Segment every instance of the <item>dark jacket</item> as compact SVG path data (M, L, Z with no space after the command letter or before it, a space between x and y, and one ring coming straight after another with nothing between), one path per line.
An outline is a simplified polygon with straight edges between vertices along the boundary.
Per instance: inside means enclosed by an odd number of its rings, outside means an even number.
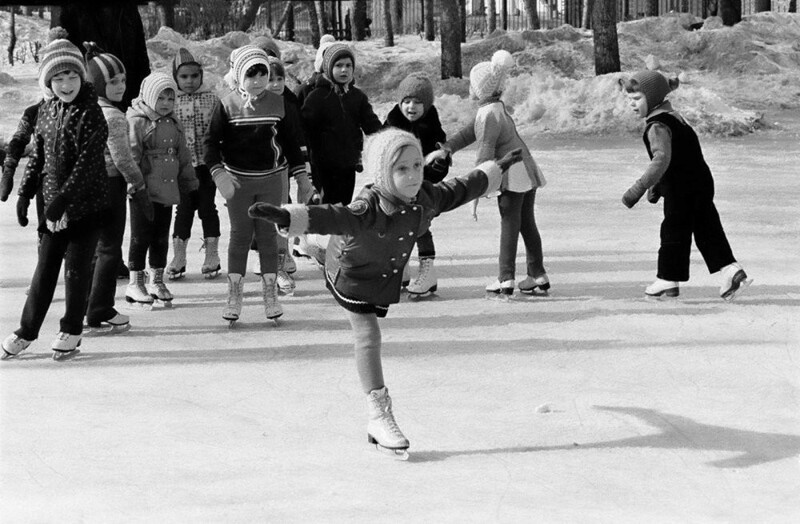
M666 112L657 114L647 119L647 124L643 135L643 139L649 155L652 160L653 156L648 136L649 128L657 123L667 126L670 130L672 138L671 155L669 166L658 183L659 194L663 195L693 193L698 191L713 192L713 179L710 169L704 159L698 137L692 127L680 118Z
M60 194L66 201L66 212L71 223L94 216L105 211L107 206L108 182L105 166L104 153L108 132L107 124L91 84L84 82L78 95L71 103L65 103L56 97L47 101L40 107L34 135L36 145L20 186L19 195L32 199L40 186L42 187L45 209Z
M317 79L315 88L305 99L302 109L302 116L307 144L310 150L312 164L321 168L335 170L355 169L361 162L361 154L363 146L363 134L373 134L382 128L381 124L366 96L361 90L351 84L344 93L322 74Z
M436 108L432 105L419 120L411 122L403 115L399 105L395 105L388 115L384 123L384 127L395 127L410 132L420 140L423 155L427 155L438 148L438 144L446 142L446 134L442 127ZM441 181L446 175L447 171L437 170L428 164L424 166L424 179L434 183Z

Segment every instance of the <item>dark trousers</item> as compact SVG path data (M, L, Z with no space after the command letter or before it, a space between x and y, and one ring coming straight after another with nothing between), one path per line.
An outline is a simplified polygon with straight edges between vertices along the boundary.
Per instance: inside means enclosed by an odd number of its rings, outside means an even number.
M713 186L704 190L669 193L664 196L664 217L660 231L661 243L658 255L658 264L657 277L664 280L680 282L689 281L690 254L693 234L696 245L702 256L710 273L715 273L725 266L736 261L722 226L718 212L713 202Z
M38 338L40 330L53 299L63 260L65 268L66 311L60 322L60 331L74 335L81 335L83 326L83 321L92 274L92 261L100 232L99 228L85 226L77 228L73 227L56 233L45 233L41 235L37 263L20 321L20 327L15 333L23 339L34 340Z
M417 243L418 255L420 258L425 257L435 257L435 247L432 234L430 229L421 235L417 239Z
M96 326L102 322L113 318L117 313L114 308L118 271L119 266L122 260L122 246L126 223L127 190L125 179L120 176L109 178L108 206L109 210L108 216L101 229L95 253L93 275L86 315L87 325Z
M504 191L498 196L498 206L501 218L501 231L499 265L499 278L500 282L515 278L516 256L519 236L522 236L526 252L526 267L527 275L537 277L545 274L542 249L541 238L535 221L534 208L536 189L523 193Z
M201 221L204 238L220 236L220 222L215 202L216 186L206 165L195 166L195 173L199 181L199 186L196 200L185 194L181 194L181 200L176 209L173 237L177 237L183 240L190 239L195 210Z
M352 201L355 184L356 174L354 169L326 169L322 168L315 172L313 178L314 184L322 199L322 203L327 204L341 203L347 205Z
M129 248L128 264L130 271L141 271L145 269L145 260L149 253L148 263L151 268L166 268L169 245L169 235L172 213L172 206L153 202L154 220L149 222L136 205L130 204L130 218L131 236Z

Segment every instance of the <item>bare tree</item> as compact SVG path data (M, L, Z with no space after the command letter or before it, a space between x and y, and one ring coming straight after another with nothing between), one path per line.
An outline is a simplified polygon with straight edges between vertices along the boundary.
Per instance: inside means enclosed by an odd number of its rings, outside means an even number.
M321 32L321 26L319 22L319 17L317 9L318 1L308 0L304 3L306 4L309 17L309 23L312 36L312 43L314 47L318 47L322 33Z
M658 16L659 12L659 4L658 0L648 0L645 5L645 16L651 17L654 16ZM706 7L706 5L703 6Z
M392 25L393 31L397 34L405 34L403 23L403 0L391 0L391 13Z
M353 21L354 37L356 41L363 41L366 37L367 4L367 0L354 0L353 5Z
M391 0L383 0L383 10L385 29L385 36L384 40L387 47L394 47L394 33L392 23L392 17Z
M723 25L728 26L733 26L741 21L741 0L719 0L719 14L722 19Z
M485 13L487 21L487 33L489 34L493 33L496 29L496 19L495 15L496 11L496 0L487 0L486 3L486 13Z
M461 23L459 13L459 0L441 0L440 36L441 40L441 75L442 79L453 78L462 78L461 47L462 38L461 31Z
M466 7L467 0L462 0L458 2L459 6L460 26L461 42L466 44L466 22L467 18Z
M434 8L434 0L424 0L424 16L425 36L426 40L431 41L435 41L435 31Z
M16 44L17 40L15 22L15 16L16 6L9 6L10 16L10 39L9 44L7 49L8 53L8 61L10 66L14 66L14 51Z
M621 71L618 42L618 37L616 29L617 17L617 0L595 0L592 19L595 69L597 75Z
M796 0L791 0L789 3L788 11L794 13L798 12L797 11L797 4Z
M239 31L247 31L252 26L256 19L258 11L265 0L245 0L245 8L243 14L242 14L237 27ZM286 3L291 4L291 1Z
M323 2L318 0L314 0L314 4L316 13L317 23L317 31L319 35L325 34L327 26L325 18L326 18ZM315 46L318 45L319 38L315 38Z
M592 15L594 8L595 0L585 0L583 15L583 20L581 26L584 29L590 29L592 26Z
M541 28L541 23L538 15L537 6L537 0L525 0L525 9L527 13L530 27L534 30L537 30Z
M278 35L281 31L284 24L286 24L289 18L293 13L294 6L293 2L289 1L290 2L286 2L286 5L282 13L280 18L277 23L273 32L274 35Z

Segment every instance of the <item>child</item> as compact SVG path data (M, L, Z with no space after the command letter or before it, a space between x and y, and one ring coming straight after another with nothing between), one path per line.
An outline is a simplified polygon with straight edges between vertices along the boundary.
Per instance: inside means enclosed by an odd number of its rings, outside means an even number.
M250 207L251 216L274 222L286 236L310 233L333 234L327 247L324 272L327 286L335 299L347 312L354 336L356 365L362 389L367 396L369 419L367 429L369 441L404 458L409 442L394 421L391 401L384 380L380 355L381 335L377 318L386 316L389 306L399 301L402 273L417 237L426 232L435 217L499 187L503 173L512 163L521 160L519 149L494 162L485 162L465 176L434 184L423 180L423 157L420 143L412 134L398 129L390 128L373 136L368 142L364 157L366 172L374 177L374 183L365 187L350 205L310 205L292 204L281 207L260 203Z
M347 45L337 42L329 45L323 52L323 75L317 79L314 90L304 100L302 111L303 122L311 155L311 163L314 174L314 183L324 203L348 203L352 200L355 184L356 172L362 170L360 157L363 146L363 133L370 134L380 130L381 124L364 93L353 85L355 62L353 51Z
M199 185L196 199L183 195L177 207L173 232L173 258L165 270L170 280L182 278L185 272L187 242L190 237L195 210L201 220L204 240L205 257L200 272L207 278L215 278L221 269L218 251L220 232L220 222L215 202L216 188L208 168L204 163L204 137L209 125L212 112L219 99L203 82L203 67L186 48L180 48L173 61L173 76L178 88L175 104L175 115L183 127L188 148L191 152L192 162Z
M108 130L92 86L85 82L86 72L80 50L66 39L56 39L43 48L39 74L40 87L52 97L41 106L34 134L36 146L20 185L17 207L18 222L24 227L28 224L27 211L30 200L40 188L43 194L45 223L40 226L41 237L37 263L18 329L2 342L3 358L15 357L36 339L52 301L63 260L65 265L66 311L60 322L60 330L52 344L54 360L62 360L75 355L80 344L88 292L91 280L91 266L102 222L106 220L108 184L103 155Z
M433 86L428 78L417 73L413 73L402 81L397 90L397 98L401 101L394 106L387 116L383 126L395 127L410 132L420 140L423 156L428 155L439 147L439 144L445 142L446 136L439 119L438 112L433 104ZM434 270L435 248L431 231L429 230L417 239L417 245L419 261L419 270L415 280L407 285L407 292L413 296L424 296L437 290L438 284ZM449 164L443 160L424 167L424 180L433 183L437 183L444 179L449 169Z
M697 135L692 128L665 98L669 92L677 88L679 84L678 78L670 80L660 73L653 71L641 71L626 79L620 79L620 83L628 94L631 107L637 115L646 121L643 139L651 161L644 173L622 197L623 204L631 208L649 191L648 200L654 203L664 196L664 219L661 225L661 243L658 255L657 279L645 289L646 296L679 296L679 282L688 282L692 234L710 273L722 272L720 295L724 300L731 300L751 282L733 254L723 229L714 202L714 181L710 170L704 159Z
M305 99L311 91L315 88L318 77L323 74L323 55L325 50L331 44L337 41L333 35L325 34L320 39L320 43L315 55L314 68L311 76L296 87L294 92L301 108Z
M122 245L126 224L126 201L129 194L132 201L149 220L153 220L153 210L142 173L132 155L128 136L129 126L123 112L114 105L122 101L126 88L126 70L121 61L114 55L102 52L94 42L86 42L87 76L98 95L98 101L108 128L108 138L104 149L105 169L108 176L108 203L109 213L107 219L102 225L96 251L92 283L86 315L87 324L92 331L100 333L115 333L127 331L130 327L128 316L120 313L114 308L118 268L122 260Z
M45 100L44 98L25 109L15 132L7 146L5 157L2 164L2 176L0 179L0 201L6 202L13 189L13 178L17 167L29 144L35 128L38 116L38 112Z
M169 246L169 233L173 206L179 203L183 194L195 198L199 183L194 173L191 154L186 144L184 130L174 113L174 104L177 85L170 75L162 72L153 72L142 81L139 95L128 110L127 117L130 127L129 137L134 158L140 166L154 210L153 219L149 220L137 206L131 206L131 239L129 249L130 282L126 289L126 301L150 306L156 298L166 306L170 306L173 296L163 281ZM149 281L145 287L145 261L149 251Z
M522 148L524 161L512 169L498 197L498 206L501 218L501 231L498 279L485 288L489 294L513 295L518 239L521 233L525 245L527 278L519 282L518 287L521 292L533 294L540 292L546 294L551 285L544 268L541 239L535 220L534 207L537 188L545 186L546 180L518 133L513 119L500 99L503 91L507 73L515 63L509 51L501 50L494 53L490 62L482 62L473 67L470 73L470 90L473 98L478 100L479 108L473 125L464 128L438 151L429 156L428 160L441 158L469 145L477 140L479 144L477 159L478 163L501 156L512 149ZM475 210L472 215L477 219Z
M254 203L262 200L280 205L285 188L287 172L296 177L305 177L305 168L300 150L301 136L300 123L287 108L284 99L266 89L269 79L268 57L263 50L254 46L246 46L233 51L233 73L236 89L223 97L213 112L209 130L205 137L206 145L205 164L209 166L220 193L226 200L230 223L230 239L228 249L228 299L222 315L225 320L236 322L241 314L243 294L243 277L246 271L248 252L254 232L258 246L266 318L274 320L284 314L277 297L276 277L278 262L278 246L274 229L249 217L246 210Z

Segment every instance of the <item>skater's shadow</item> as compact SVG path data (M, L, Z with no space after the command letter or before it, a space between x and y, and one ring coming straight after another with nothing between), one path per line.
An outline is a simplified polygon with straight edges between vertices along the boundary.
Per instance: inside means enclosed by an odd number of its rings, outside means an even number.
M603 442L583 444L575 443L556 446L529 446L446 452L428 451L412 452L410 460L420 462L445 460L455 456L536 452L620 448L681 449L704 451L725 451L737 454L733 457L710 461L708 465L719 468L743 468L776 461L800 455L800 436L788 434L757 432L701 423L683 416L664 413L652 409L631 407L595 406L595 409L632 416L659 430L656 434L638 436Z

